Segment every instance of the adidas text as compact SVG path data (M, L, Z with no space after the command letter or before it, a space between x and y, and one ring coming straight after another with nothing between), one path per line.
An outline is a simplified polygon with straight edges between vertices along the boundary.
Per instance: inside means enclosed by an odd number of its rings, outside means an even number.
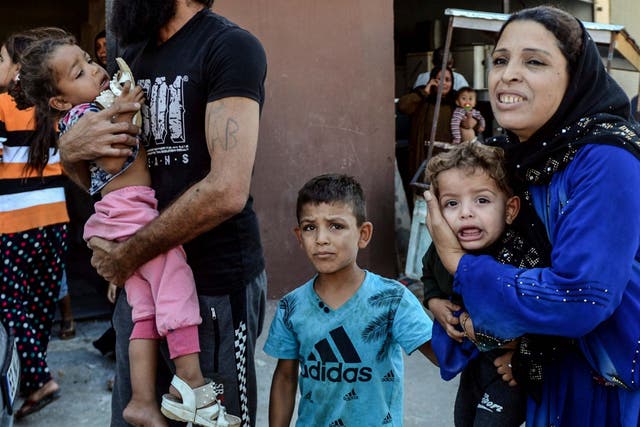
M305 378L310 378L319 381L341 382L344 381L350 383L359 381L362 382L367 382L371 380L372 376L372 369L368 367L356 368L343 368L343 364L339 363L335 366L327 367L326 364L318 361L314 364L304 364L301 368L301 376Z

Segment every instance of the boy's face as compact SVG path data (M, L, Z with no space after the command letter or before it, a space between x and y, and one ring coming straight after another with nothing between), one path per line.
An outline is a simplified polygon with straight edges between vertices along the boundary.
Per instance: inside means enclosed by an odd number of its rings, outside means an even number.
M307 204L302 207L299 225L294 231L302 248L319 274L330 274L337 273L353 267L356 263L358 250L367 247L372 234L372 224L368 221L359 226L350 206L341 202L334 203Z
M519 211L519 197L508 198L504 192L498 188L495 182L485 171L478 169L471 173L466 170L458 168L454 168L439 173L437 177L440 195L439 201L443 216L456 235L463 249L473 251L485 248L494 243L500 236L505 228L505 224L511 224Z
M465 91L460 93L459 93L457 98L456 103L459 107L464 108L468 111L476 107L476 94L473 92Z

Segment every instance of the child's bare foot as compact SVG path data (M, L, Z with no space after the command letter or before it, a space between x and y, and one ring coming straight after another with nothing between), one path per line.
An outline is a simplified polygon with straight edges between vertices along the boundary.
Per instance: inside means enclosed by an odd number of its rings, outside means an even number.
M217 396L219 393L214 382L210 380L207 381L201 386L193 388L178 376L174 375L171 385L170 393L163 396L161 408L162 413L168 418L174 420L195 420L194 425L211 426L222 425L232 427L239 427L241 423L241 418L233 415L227 414L224 406L218 404ZM179 396L185 396L184 400Z
M166 418L161 413L155 402L147 402L137 401L132 399L124 410L123 413L123 418L130 424L136 427L169 427Z
M199 380L193 381L184 380L192 390L199 387L205 385L205 382L203 378L202 380L198 381ZM180 400L182 400L182 397L179 391L172 385L170 385L169 392L170 394ZM216 399L211 404L217 403Z

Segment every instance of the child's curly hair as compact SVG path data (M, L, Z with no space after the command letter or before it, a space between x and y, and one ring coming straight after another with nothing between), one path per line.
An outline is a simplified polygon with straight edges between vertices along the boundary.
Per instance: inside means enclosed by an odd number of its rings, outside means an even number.
M21 45L21 49L17 54L17 60L20 65L19 78L10 89L10 93L16 101L18 108L23 109L33 106L35 107L35 128L30 145L29 156L27 167L32 168L41 174L49 161L49 148L57 148L56 122L59 113L49 105L49 99L58 94L55 84L56 77L49 65L49 58L57 47L76 43L75 38L64 30L56 27L41 27L13 36L11 42L15 46Z
M472 175L477 169L486 172L490 178L494 180L499 189L505 193L509 197L513 195L513 191L508 182L506 170L504 164L504 151L498 147L489 146L476 142L464 142L449 150L438 154L430 159L427 166L427 176L431 186L432 193L439 198L438 175L442 172L456 168L461 169Z

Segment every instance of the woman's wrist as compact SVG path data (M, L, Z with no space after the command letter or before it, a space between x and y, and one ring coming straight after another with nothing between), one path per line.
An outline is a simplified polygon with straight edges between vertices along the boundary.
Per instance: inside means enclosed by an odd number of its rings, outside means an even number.
M452 252L440 257L443 264L447 270L450 274L455 275L462 257L465 253Z

